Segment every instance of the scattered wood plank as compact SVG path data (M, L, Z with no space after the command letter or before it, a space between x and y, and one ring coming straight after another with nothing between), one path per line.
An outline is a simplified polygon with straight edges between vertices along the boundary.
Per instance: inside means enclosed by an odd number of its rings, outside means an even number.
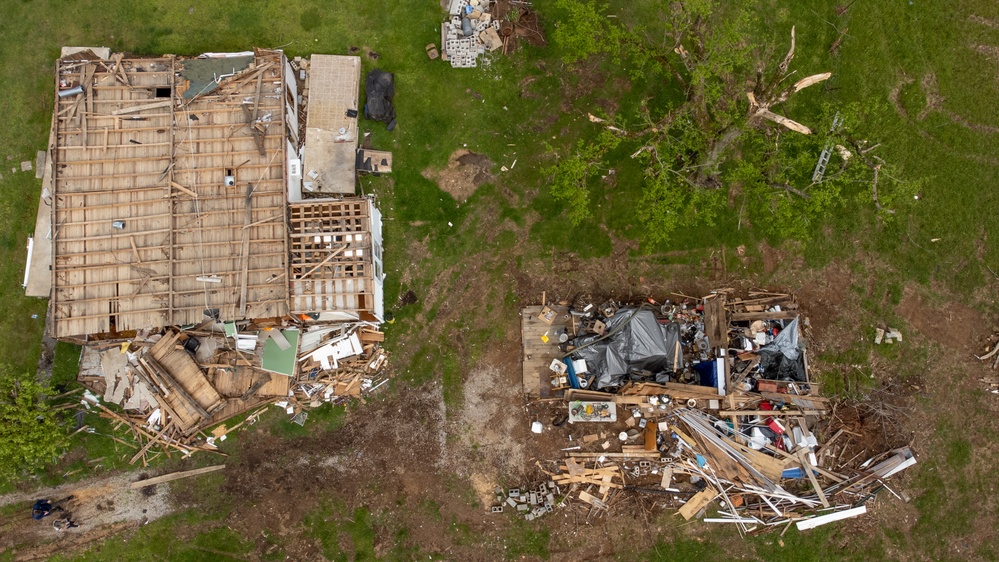
M227 466L223 464L214 466L178 472L138 481L130 483L130 489L137 489L172 481L208 473L224 469Z

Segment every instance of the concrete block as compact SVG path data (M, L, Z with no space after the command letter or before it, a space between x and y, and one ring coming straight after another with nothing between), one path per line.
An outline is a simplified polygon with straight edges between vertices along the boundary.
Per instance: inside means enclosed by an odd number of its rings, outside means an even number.
M36 179L40 179L43 177L45 164L46 163L47 155L45 151L37 151L36 156L35 168L36 170Z

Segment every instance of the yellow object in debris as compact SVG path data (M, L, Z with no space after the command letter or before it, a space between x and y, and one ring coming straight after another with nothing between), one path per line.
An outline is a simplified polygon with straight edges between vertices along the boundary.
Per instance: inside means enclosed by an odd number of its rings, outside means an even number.
M547 343L551 340L550 339L546 333L541 336L541 340L545 343Z
M130 346L131 342L125 341L127 342L122 342L120 349L120 353L122 354L126 354Z

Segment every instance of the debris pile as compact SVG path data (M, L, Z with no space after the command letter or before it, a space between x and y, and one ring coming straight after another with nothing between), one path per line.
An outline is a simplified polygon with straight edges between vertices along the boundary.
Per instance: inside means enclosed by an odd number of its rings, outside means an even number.
M500 22L492 18L489 0L451 0L449 12L450 20L441 24L442 60L449 61L453 68L475 68L478 64L478 57L487 51L495 51L503 46L499 31L501 27Z
M711 512L705 522L735 524L742 534L795 524L802 530L866 512L867 504L881 489L901 498L884 480L917 462L909 448L892 449L871 457L868 441L833 414L835 403L819 395L820 384L810 378L804 332L808 324L791 294L754 291L742 298L725 288L700 299L679 294L661 303L653 299L630 305L610 301L576 310L564 301L524 309L525 382L541 379L540 392L565 400L569 444L562 459L542 468L549 479L568 488L568 500L578 499L588 518L607 511L616 501L629 496L652 497L689 519ZM543 369L535 356L552 361Z
M560 488L554 480L543 483L535 490L513 488L506 491L498 487L494 490L497 504L491 507L491 513L503 513L505 508L509 508L524 516L526 520L532 521L554 511L554 507L560 507L564 505L564 497Z
M304 341L299 352L300 371L293 389L295 402L316 408L325 402L339 404L356 397L363 403L362 393L376 389L389 380L383 370L389 360L386 351L379 346L385 335L370 325L351 325L341 334L323 343L318 339L333 329L326 326L305 334L309 342Z
M81 403L88 409L97 408L101 416L115 420L117 428L128 426L139 445L131 463L151 460L147 456L155 446L168 456L173 449L187 456L198 450L215 451L225 435L245 423L252 425L271 402L285 409L297 423L304 424L307 414L305 410L328 402L338 404L370 392L386 382L387 353L379 346L385 335L370 323L310 326L299 326L287 319L239 323L210 321L187 329L171 328L159 333L139 332L127 342L94 342L84 347L79 380L88 390ZM262 406L237 426L228 428L220 422ZM106 402L121 407L123 415L106 408Z

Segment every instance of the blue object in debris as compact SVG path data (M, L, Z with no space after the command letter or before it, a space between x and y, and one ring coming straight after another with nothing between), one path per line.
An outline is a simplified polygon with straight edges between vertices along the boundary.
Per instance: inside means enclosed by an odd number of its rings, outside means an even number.
M794 468L784 469L782 472L782 478L789 479L801 479L807 477L803 469L799 467ZM820 476L819 471L813 470L813 475Z
M703 361L692 366L699 375L699 385L707 387L717 387L717 376L716 363L713 361Z
M706 458L699 454L696 454L696 460L698 467L699 467L703 468L706 464Z
M803 469L799 467L784 469L782 473L781 477L785 479L801 479L805 477Z

